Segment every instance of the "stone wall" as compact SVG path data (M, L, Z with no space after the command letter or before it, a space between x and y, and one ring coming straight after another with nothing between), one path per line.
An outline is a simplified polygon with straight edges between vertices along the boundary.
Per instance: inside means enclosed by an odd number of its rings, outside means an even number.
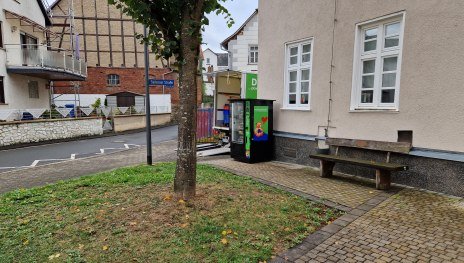
M44 141L48 141L65 139L103 134L102 123L101 118L81 118L77 119L42 120L0 123L0 148L6 146L21 144L32 143Z
M133 130L137 130L146 128L146 114L141 114L139 115L126 115L114 116L114 132L120 132ZM156 127L166 125L171 122L171 113L159 113L151 115L151 126Z

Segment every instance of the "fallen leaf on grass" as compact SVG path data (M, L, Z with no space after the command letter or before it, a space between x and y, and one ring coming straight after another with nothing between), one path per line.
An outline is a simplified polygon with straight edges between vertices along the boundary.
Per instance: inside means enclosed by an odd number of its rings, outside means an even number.
M228 240L226 238L222 238L224 239L221 239L221 243L224 245L227 245L228 244Z
M56 253L58 254L50 255L49 258L48 256L49 260L52 260L61 256L61 254L60 253Z
M190 224L187 223L183 223L185 224L181 224L181 228L185 228Z
M178 203L183 204L187 203L182 199L181 198L178 202Z
M172 195L166 195L163 199L164 201L168 201L172 200Z
M83 244L79 244L78 248L81 250L85 247L84 246Z
M289 229L291 228L288 227L284 228L284 231L288 231L287 232L291 230Z
M130 227L131 226L133 226L137 225L137 222L129 222Z
M222 231L222 235L226 236L227 235L227 231L223 230L225 231Z
M28 245L29 244L29 240L27 239L26 238L23 242L23 245Z
M108 250L108 245L107 247L106 245L102 247L102 251L103 249L104 251Z

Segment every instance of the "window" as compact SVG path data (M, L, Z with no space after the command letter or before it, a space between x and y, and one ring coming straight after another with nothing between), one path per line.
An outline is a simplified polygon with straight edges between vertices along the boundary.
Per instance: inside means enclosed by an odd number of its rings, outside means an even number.
M313 40L307 40L301 42L289 44L286 47L286 58L285 81L285 87L284 106L287 108L297 108L310 109L311 80L312 72L312 54Z
M210 58L206 58L206 64L209 65L210 65Z
M2 29L3 25L1 21L0 22L0 48L3 48L3 27Z
M0 76L0 104L5 104L6 102L4 90L4 77L2 76Z
M378 109L397 110L399 93L401 65L402 43L402 39L404 23L403 14L364 24L358 25L356 38L357 42L355 50L353 86L352 104L351 110L364 109Z
M109 74L107 77L107 84L111 86L115 86L120 85L120 79L119 75L115 74Z
M29 98L36 99L40 98L39 97L39 89L38 82L36 81L29 81L28 85L29 91Z
M257 64L258 62L258 46L256 45L252 45L250 46L249 47L249 64Z

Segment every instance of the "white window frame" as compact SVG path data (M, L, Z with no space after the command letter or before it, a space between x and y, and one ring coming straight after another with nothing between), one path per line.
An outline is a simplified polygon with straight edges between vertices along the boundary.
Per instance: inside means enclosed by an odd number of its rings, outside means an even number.
M107 86L119 86L120 84L120 75L118 74L108 74L107 77Z
M283 109L296 110L305 110L309 111L311 109L312 89L313 61L314 41L314 37L304 39L287 43L285 45L285 52L284 85ZM308 93L308 104L301 104L301 70L310 70ZM290 71L297 71L296 92L296 104L289 104L289 97ZM311 44L310 57L310 61L307 63L302 63L301 58L303 54L303 45L308 45L306 44ZM297 65L290 65L290 48L298 47L297 61Z
M258 45L249 45L248 50L248 63L251 64L258 64L258 61L259 49ZM252 54L254 55L254 59L252 59ZM252 48L256 48L256 50L252 50Z
M401 12L356 24L356 30L353 65L353 77L350 109L351 111L374 110L399 111L399 101L401 73L403 45L405 20L406 12ZM382 74L387 72L383 72L383 63L384 59L389 57L398 57L396 73L395 96L393 103L381 103L382 83ZM361 103L362 78L363 72L363 61L368 60L375 60L375 66L373 96L373 103ZM391 48L384 48L385 40L386 37L384 33L387 25L400 22L399 41L399 46ZM364 52L364 31L377 27L377 45L376 50L372 51Z
M210 62L210 58L206 58L206 65L210 65L211 63Z

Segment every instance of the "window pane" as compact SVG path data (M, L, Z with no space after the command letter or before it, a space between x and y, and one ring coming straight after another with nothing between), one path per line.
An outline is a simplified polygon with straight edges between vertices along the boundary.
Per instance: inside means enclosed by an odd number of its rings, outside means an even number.
M382 79L382 87L395 87L396 85L396 73L385 73L387 74L383 74Z
M301 104L308 104L309 100L309 94L301 94Z
M371 41L369 41L364 43L364 51L366 52L374 50L376 50L377 41L375 40Z
M375 60L366 60L368 61L363 61L363 72L364 74L373 73L375 72Z
M363 76L362 79L362 88L365 89L370 89L374 88L374 75L369 75L371 76Z
M373 91L371 90L369 91L362 91L361 96L361 103L372 103L373 101Z
M387 90L382 90L381 103L394 103L395 94L395 90L393 89L389 89Z
M307 53L311 51L311 44L306 44L308 45L303 45L303 53Z
M309 82L302 82L301 85L301 92L309 92Z
M298 63L298 57L294 56L296 57L290 57L290 64L293 65Z
M296 91L296 87L297 83L290 83L289 86L289 93L295 93Z
M290 74L290 80L291 82L296 81L297 81L297 71L291 71Z
M387 58L384 58L383 71L393 71L397 70L397 57L391 57Z
M388 36L395 35L399 35L400 31L400 24L398 21L398 23L387 25L385 31L385 35Z
M296 94L290 94L289 97L289 104L296 104Z
M310 76L310 70L308 69L304 70L302 70L301 73L301 79L302 81L309 80Z
M290 48L290 55L293 56L298 54L298 47L294 47Z
M304 54L306 55L302 55L302 63L306 63L310 62L310 54Z
M375 29L370 29L365 31L365 40L367 40L377 38L377 30L378 32L377 28L373 28Z
M389 48L398 46L399 44L399 37L397 36L393 37L390 37L385 39L385 48Z

